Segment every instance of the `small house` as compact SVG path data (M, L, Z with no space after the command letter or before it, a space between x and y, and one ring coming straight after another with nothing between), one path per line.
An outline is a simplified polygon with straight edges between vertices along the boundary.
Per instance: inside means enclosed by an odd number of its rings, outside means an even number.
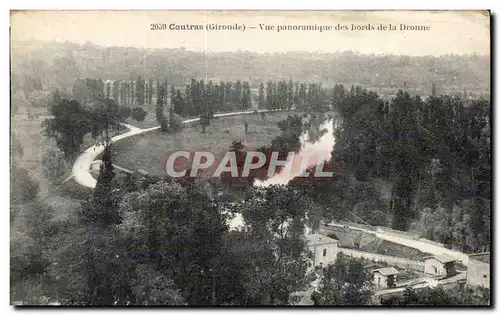
M323 235L317 234L310 234L305 236L307 240L309 248L313 253L312 267L321 266L325 266L328 264L335 262L337 256L338 250L338 241Z
M392 267L383 267L385 268L381 268L373 270L373 283L376 288L380 289L391 288L395 287L396 279L397 274L399 274L399 272L396 268Z
M455 275L456 273L455 267L457 260L453 257L444 254L442 255L438 255L425 258L424 263L424 273L427 275L439 277L447 277Z

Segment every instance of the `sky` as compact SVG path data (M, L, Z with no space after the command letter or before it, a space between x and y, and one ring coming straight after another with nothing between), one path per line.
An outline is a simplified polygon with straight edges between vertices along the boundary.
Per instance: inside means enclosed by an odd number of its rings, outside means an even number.
M319 52L356 51L360 53L420 55L467 54L475 53L489 55L490 49L490 17L487 11L11 11L11 39L16 40L45 40L68 41L79 43L89 42L104 46L131 46L139 48L178 48L183 47L188 50L217 52L245 50L257 52L315 51ZM213 23L224 25L245 25L245 31L214 31L200 30L169 30L170 24L183 25L189 24L204 25ZM345 25L349 30L313 31L294 31L276 32L278 25L315 25ZM351 30L352 24L377 27L379 24L396 26L396 30L371 30L357 31ZM400 24L426 26L431 28L427 31L400 31ZM150 30L153 23L165 24L168 30ZM274 25L274 30L261 30L259 24Z

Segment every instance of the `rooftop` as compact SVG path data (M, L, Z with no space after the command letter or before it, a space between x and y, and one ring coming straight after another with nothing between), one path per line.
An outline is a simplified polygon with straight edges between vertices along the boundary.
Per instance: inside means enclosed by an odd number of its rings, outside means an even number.
M490 254L489 252L485 252L483 253L479 253L471 254L470 253L469 258L472 259L482 262L490 264Z
M373 272L378 272L382 274L384 276L395 275L399 273L399 271L393 267L383 267L385 268L381 268L373 270Z
M307 240L311 245L325 244L334 243L338 243L339 241L323 235L319 234L309 234L305 236Z
M457 259L451 256L444 254L440 254L442 255L437 255L423 258L426 260L432 258L433 258L444 264L451 262L457 261Z

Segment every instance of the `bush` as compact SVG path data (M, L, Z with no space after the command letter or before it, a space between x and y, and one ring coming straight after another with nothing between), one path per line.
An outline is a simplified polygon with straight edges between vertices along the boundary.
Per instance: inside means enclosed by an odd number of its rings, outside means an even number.
M126 119L130 117L132 115L132 111L130 107L125 106L121 106L118 111L118 115L125 120Z
M183 119L178 115L174 113L173 112L170 116L170 130L174 132L178 131L182 129L183 123L182 124Z
M133 109L131 115L133 119L139 122L143 122L147 115L147 112L141 107L136 107L134 108Z

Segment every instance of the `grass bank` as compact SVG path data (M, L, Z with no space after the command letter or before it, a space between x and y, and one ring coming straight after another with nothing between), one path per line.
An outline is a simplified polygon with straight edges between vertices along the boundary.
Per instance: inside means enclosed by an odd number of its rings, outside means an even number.
M291 114L302 114L297 112L274 112L266 114L263 120L260 115L251 114L229 117L215 118L203 134L200 123L194 123L180 131L172 134L162 132L158 130L121 140L114 145L114 163L120 166L132 170L142 169L152 174L160 174L164 171L162 162L168 153L179 150L193 151L198 150L206 150L212 152L218 152L229 149L233 141L240 141L250 149L256 149L271 143L272 139L279 135L281 131L276 124ZM248 122L248 132L245 134L245 122Z

